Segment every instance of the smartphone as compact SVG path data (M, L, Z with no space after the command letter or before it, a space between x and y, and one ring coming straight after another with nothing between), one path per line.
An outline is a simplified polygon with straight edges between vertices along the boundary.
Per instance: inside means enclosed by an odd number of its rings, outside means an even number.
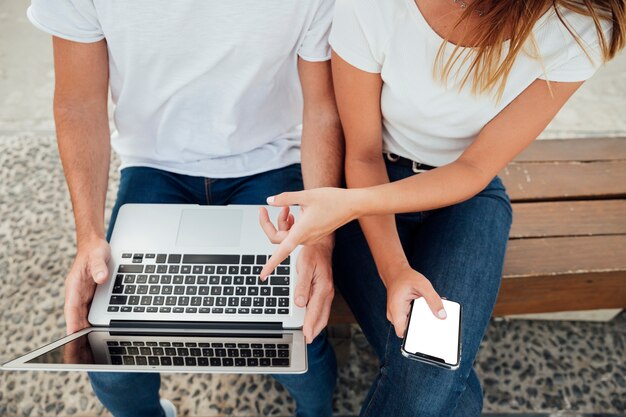
M406 332L401 349L403 355L408 358L452 370L458 369L460 363L461 349L461 304L448 300L442 300L448 317L443 320L434 316L423 297L413 301Z

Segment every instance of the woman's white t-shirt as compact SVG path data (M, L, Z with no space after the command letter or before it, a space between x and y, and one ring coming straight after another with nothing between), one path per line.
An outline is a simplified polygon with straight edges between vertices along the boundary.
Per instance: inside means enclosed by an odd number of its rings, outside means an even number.
M552 9L537 22L533 34L539 49L541 61L524 52L517 56L500 101L493 95L474 95L469 84L459 91L458 84L452 75L446 86L434 78L433 71L436 55L444 40L432 29L413 0L337 0L335 7L335 16L330 37L330 45L340 57L356 68L371 73L380 73L383 81L381 101L384 150L428 165L439 166L455 161L478 135L482 128L534 81L540 79L562 82L583 81L592 76L602 61L595 27L591 18L565 10L561 11L564 18L580 36L587 54L570 34ZM445 49L444 62L454 48L451 44ZM610 27L606 23L605 32L610 33Z

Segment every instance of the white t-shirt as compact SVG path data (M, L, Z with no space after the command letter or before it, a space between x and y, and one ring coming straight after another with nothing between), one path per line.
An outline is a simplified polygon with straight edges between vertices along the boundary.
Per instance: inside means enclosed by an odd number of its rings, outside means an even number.
M112 138L113 147L121 156L123 166L148 166L188 175L221 178L246 176L299 162L302 115L302 95L297 68L298 56L308 61L324 61L330 59L330 48L327 40L332 20L334 0L189 0L181 1L147 0L33 0L27 15L35 26L55 36L77 42L95 42L106 38L110 65L110 86L115 108L114 118L116 130Z
M435 58L443 40L430 26L413 0L337 0L330 43L334 51L352 66L370 73L380 73L383 81L381 101L384 150L428 165L439 166L455 161L476 137L482 128L536 79L569 82L586 80L595 72L601 61L595 28L591 19L563 9L564 17L580 35L594 62L590 61L553 11L546 13L536 25L533 32L540 50L542 61L532 58L527 54L520 54L514 64L501 100L497 101L493 95L473 95L469 84L460 92L452 74L447 87L433 77ZM452 54L453 45L448 45L444 59Z

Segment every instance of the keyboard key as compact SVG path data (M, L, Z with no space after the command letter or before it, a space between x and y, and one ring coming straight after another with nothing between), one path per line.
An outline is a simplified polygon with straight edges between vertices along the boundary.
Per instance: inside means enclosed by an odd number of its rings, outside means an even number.
M189 254L183 256L183 263L188 264L226 264L231 265L240 263L240 255L207 255Z
M113 288L112 293L115 294L120 294L124 293L124 285L115 285Z
M198 366L208 366L209 364L209 359L207 358L199 357L201 358L197 358L197 362Z
M280 264L281 265L289 265L290 263L290 257L287 257L287 258L283 260Z
M162 356L161 358L160 356L160 361L161 365L166 366L171 366L172 364L172 360L171 358L166 356Z
M277 298L273 297L267 297L266 300L266 306L269 307L276 307L277 303Z
M241 264L246 265L250 265L254 264L255 257L253 256L255 255L243 255L242 257Z
M269 296L271 295L271 291L270 287L266 286L260 288L260 295L265 296Z
M235 366L239 367L243 367L246 366L246 360L243 358L237 358L233 361L235 362Z
M276 309L274 308L265 308L264 310L264 314L276 314Z
M222 365L225 366L234 366L234 360L231 358L223 358L222 361Z
M215 273L215 266L213 265L207 265L206 267L205 265L204 272L205 274L210 275Z
M152 302L152 296L145 296L141 297L141 305L150 305Z
M143 284L147 283L148 276L146 275L139 275L138 274L136 283L139 284Z
M122 365L123 363L122 357L120 356L111 356L111 364L114 365Z
M140 313L145 312L145 307L140 307L138 306L133 308L133 312L138 312Z
M231 265L233 266L229 266L228 270L228 274L233 275L239 274L239 266L237 266Z
M192 273L198 275L203 273L203 267L200 265L194 265L192 271Z
M289 357L289 350L283 349L279 349L278 351L278 355L276 355L280 358L285 358Z
M236 314L237 309L235 308L226 308L225 311L226 314Z
M217 348L213 351L215 352L215 356L220 357L225 357L227 356L227 352L226 349L222 348Z
M217 266L217 271L216 273L220 275L223 275L227 273L227 267L222 265L223 266Z
M227 298L225 297L217 297L216 300L216 305L220 307L222 307L226 306L227 302Z
M132 308L128 306L123 306L125 307L121 307L121 312L125 313L133 311L132 310Z
M242 297L241 300L241 306L244 307L250 307L252 304L252 297Z
M170 274L178 274L180 269L179 265L169 265L167 272Z
M191 265L183 265L180 269L180 273L184 274L186 275L191 273Z
M258 365L258 359L256 358L249 358L245 361L247 362L247 366L253 367L257 367Z
M221 366L221 359L216 357L213 357L209 359L210 366L214 366L218 367Z
M158 265L157 268L156 272L162 274L167 272L167 265Z
M289 310L284 308L279 308L278 310L278 314L289 314Z
M267 256L265 255L257 255L256 258L256 264L259 265L264 265L267 261Z
M200 306L202 303L202 297L191 297L191 305L194 306Z
M271 286L272 285L281 285L288 286L289 284L289 276L271 276L269 281Z
M120 264L118 268L118 272L121 273L129 273L133 274L142 273L144 268L143 265L134 265Z
M160 309L159 307L159 312L162 313L170 313L171 311L171 307L161 307Z
M134 357L130 356L123 356L123 364L126 365L135 365L135 362Z
M262 367L266 367L270 366L271 362L272 361L268 358L260 358L259 361L259 365Z
M241 357L247 358L252 356L252 350L248 349L241 349L240 352L239 351Z
M223 310L225 309L222 308L213 308L212 311L213 314L223 314Z
M199 313L204 314L208 314L210 313L210 309L208 308L200 308L199 311Z
M233 295L234 293L234 287L230 286L227 286L223 288L223 295Z
M289 359L283 358L272 358L271 361L272 366L289 366L290 362Z
M156 263L158 264L162 264L166 262L166 254L158 254L156 257Z
M182 307L176 307L174 308L173 309L173 313L179 314L184 312L184 308Z
M175 306L176 304L176 297L174 296L170 296L166 297L166 305L169 306Z
M288 307L289 305L289 298L281 297L283 298L279 298L279 304L278 302L279 307Z
M148 288L150 288L146 285L141 285L137 287L137 294L139 294L143 295L148 293Z
M252 267L249 265L245 265L247 266L242 266L240 269L240 273L246 275L248 275L252 273Z
M290 267L286 266L278 266L276 269L276 275L289 275L290 273Z
M220 279L220 277L218 276L210 276L209 280L209 284L214 285L219 285Z
M237 311L238 314L248 314L250 313L250 309L248 308L239 308Z
M126 304L127 298L126 296L120 295L113 295L110 300L109 304L114 305L122 305Z
M119 310L119 306L109 306L107 309L108 312L118 312Z
M272 295L275 296L288 296L289 294L289 287L274 287L272 290Z
M160 290L160 286L156 285L151 285L149 288L149 294L159 294Z
M192 357L185 357L185 366L196 366L196 358Z
M122 258L126 259L131 258L132 258L132 254L130 253L123 253L122 256Z
M210 345L214 348L223 348L224 346L224 344L219 342L214 342Z
M134 285L126 285L123 289L125 294L134 294L136 291L137 287Z
M262 314L262 309L260 308L252 308L251 310L252 314Z
M139 305L140 301L140 297L138 296L132 295L134 296L130 296L128 302L129 305Z
M127 275L120 275L124 277L123 279L123 283L127 284L131 284L135 282L135 275L131 274ZM119 274L118 276L120 276Z
M174 356L173 361L174 366L184 366L184 358L180 357L175 357Z
M167 263L170 264L176 264L180 263L181 259L181 255L177 254L170 254L168 257ZM189 262L184 262L187 263Z
M146 265L144 272L147 273L151 274L155 272L156 270L156 265Z
M203 300L203 306L207 306L209 307L213 306L215 301L214 297L204 297Z
M109 345L108 350L111 355L125 355L126 353L126 348L124 347L114 346L110 346Z

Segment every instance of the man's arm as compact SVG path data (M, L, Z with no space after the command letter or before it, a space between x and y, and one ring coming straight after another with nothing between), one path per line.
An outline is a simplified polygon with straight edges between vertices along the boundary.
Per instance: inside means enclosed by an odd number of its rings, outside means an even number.
M320 62L310 62L299 58L298 67L304 101L302 143L301 145L303 182L306 189L340 186L343 172L343 137L334 95L330 61ZM323 330L327 323L334 294L331 260L334 243L334 236L330 235L314 245L305 246L301 251L297 263L299 278L295 293L295 301L298 306L307 307L303 330L307 343L311 343L316 336ZM293 218L284 209L278 221L280 232L276 231L265 211L261 211L261 224L272 240L278 241L280 234L285 233L293 222Z
M65 311L68 334L88 326L87 315L96 282L104 282L108 276L107 263L109 255L109 248L104 235L104 210L110 160L110 135L107 110L108 88L108 54L105 40L87 44L69 41L53 37L55 75L54 113L59 151L71 197L75 220L78 253L66 281L66 294Z

